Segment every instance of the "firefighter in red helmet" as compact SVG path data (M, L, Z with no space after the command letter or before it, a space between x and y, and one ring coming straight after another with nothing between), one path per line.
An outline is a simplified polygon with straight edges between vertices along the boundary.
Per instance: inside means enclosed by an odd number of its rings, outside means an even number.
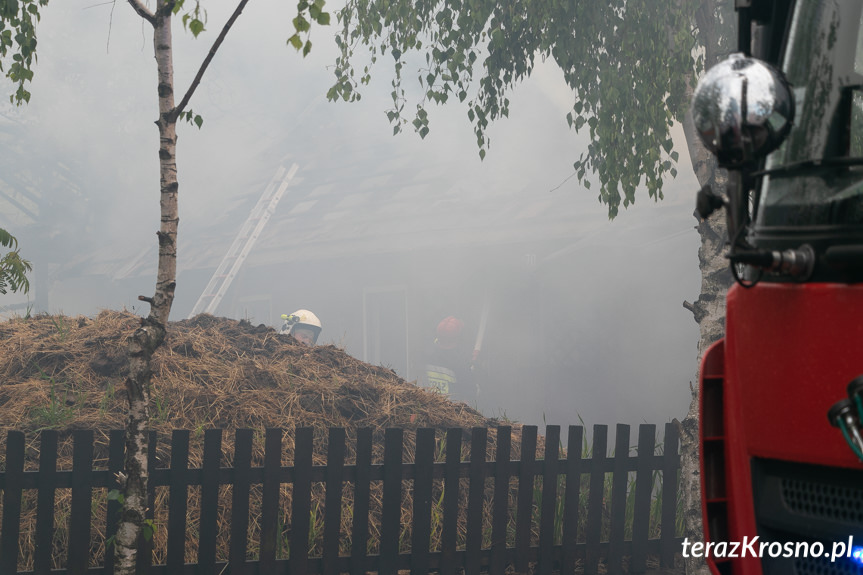
M437 326L435 344L444 349L454 349L458 343L465 324L459 319L453 316L448 316L442 320Z

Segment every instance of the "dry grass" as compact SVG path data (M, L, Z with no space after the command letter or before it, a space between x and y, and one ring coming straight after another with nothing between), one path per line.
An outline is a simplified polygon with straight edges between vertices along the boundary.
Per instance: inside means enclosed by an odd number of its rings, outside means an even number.
M204 315L171 324L166 342L155 356L151 422L161 439L156 450L157 467L167 467L170 458L169 443L171 429L194 429L189 467L201 467L202 458L201 441L204 429L219 428L227 430L223 439L223 466L230 466L233 452L233 429L248 428L261 431L254 443L253 466L263 462L263 430L270 427L289 430L283 443L283 465L293 463L293 427L315 428L314 464L326 463L326 428L343 427L348 430L348 462L353 461L355 430L370 427L375 433L374 459L381 461L383 429L390 427L405 428L404 462L412 461L416 428L488 427L489 431L488 459L494 459L497 422L460 403L455 403L400 379L393 371L361 362L333 346L305 347L265 326ZM123 428L126 405L123 379L127 368L125 340L140 322L133 314L105 310L94 318L44 315L0 323L0 465L5 465L6 430L15 429L27 432L27 468L34 469L38 460L38 432L43 429L61 430L60 469L71 468L71 442L67 430L96 429L96 466L106 467L108 430ZM98 517L91 539L91 565L101 564L104 554L105 490L94 492L94 517ZM33 533L35 493L25 493L20 568L32 568L32 547L27 542ZM57 490L55 567L60 567L64 560L66 532L63 510L68 514L68 490ZM187 546L187 561L195 561L199 489L190 489ZM320 551L324 485L314 484L312 554ZM230 519L230 486L225 486L221 495L219 560L227 559L227 526ZM373 493L370 524L371 550L377 549L381 491L378 485ZM345 486L342 516L343 552L349 548L352 491ZM252 496L249 556L256 556L259 505ZM158 489L156 499L156 525L164 525L167 519L167 489ZM154 543L156 563L164 562L166 529L158 529ZM281 521L290 516L290 486L284 486L280 500ZM512 458L517 459L521 427L514 425ZM409 526L410 489L405 489L403 517ZM467 437L463 445L463 458L470 458ZM464 539L464 517L460 517L460 542ZM409 548L409 529L401 538Z

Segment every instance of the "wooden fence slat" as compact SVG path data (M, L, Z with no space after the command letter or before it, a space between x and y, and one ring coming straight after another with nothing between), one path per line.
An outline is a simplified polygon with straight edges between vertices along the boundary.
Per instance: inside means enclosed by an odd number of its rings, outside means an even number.
M54 513L57 458L58 435L56 430L43 430L40 434L40 447L37 504L36 531L34 553L34 573L41 575L47 575L51 568L51 561L53 550Z
M528 572L530 555L529 556L533 518L533 504L537 434L537 426L523 426L522 431L520 472L519 474L516 518L517 516L515 547L516 551L515 572L524 574Z
M123 470L124 466L125 444L125 430L110 430L109 437L108 469L112 480L109 490L120 490L120 486L117 482L117 474ZM121 503L115 498L108 500L107 505L105 535L107 541L115 537L117 530L117 523L121 509ZM113 575L115 563L115 547L106 545L106 552L104 564L104 575Z
M483 498L485 487L485 470L487 435L487 427L474 427L471 432L471 457L469 469L469 490L468 495L465 575L479 574L481 565L482 537L483 509Z
M492 521L492 533L490 567L490 573L503 573L505 569L507 546L507 526L509 519L509 496L511 445L511 427L498 427L497 432L496 461L494 475L494 487Z
M433 468L435 449L435 429L421 428L416 431L415 470L413 488L413 510L411 560L411 575L427 575L429 569L430 531L433 478Z
M167 547L166 560L167 570L171 572L177 572L183 569L185 562L186 521L188 493L188 483L186 471L188 467L189 443L190 432L186 430L173 430L171 441L170 479L167 536Z
M306 574L308 567L308 544L310 521L311 472L313 451L313 428L296 428L295 435L294 468L294 480L292 496L292 508L290 546L290 574Z
M94 447L93 446L94 434L92 430L76 430L72 432L73 444L73 458L71 499L69 529L68 570L69 575L83 575L87 571L90 547L90 534L92 493L91 480Z
M201 497L199 529L198 564L200 573L216 573L215 566L219 491L219 471L221 463L222 429L207 429L204 433L201 490Z
M229 555L229 568L232 573L243 573L243 567L245 563L249 520L249 505L250 474L253 433L252 429L237 429L235 433L233 471L233 477Z
M660 568L672 567L677 547L675 540L677 499L678 491L678 470L679 466L678 443L678 428L676 424L670 422L665 424L664 452L662 474L663 485L662 490L662 498L661 523L663 527L660 538Z
M653 490L653 477L654 471L649 462L655 451L655 425L643 424L639 426L638 453L636 476L635 498L633 512L633 523L632 550L630 562L630 573L644 573L647 568L647 544L649 531L651 494Z
M145 514L145 519L152 521L154 518L155 496L155 483L152 479L153 473L156 467L156 458L158 443L158 437L156 431L150 431L148 438L148 472L149 478L147 482L147 508ZM153 548L153 537L146 538L142 529L139 535L138 547L138 551L136 563L136 571L138 575L149 575L152 566L153 558L152 552Z
M462 429L447 429L446 438L446 455L444 469L444 498L441 543L441 575L453 575L457 569L456 558L459 488L459 467L461 459Z
M352 541L350 571L352 575L362 575L366 572L368 535L369 531L369 515L370 481L372 453L372 441L373 437L371 428L362 428L357 430L356 463L356 475L354 487L354 514L352 524Z
M330 428L328 435L325 507L324 528L323 565L323 575L336 575L338 571L338 561L341 521L343 474L345 454L345 440L346 434L344 428Z
M6 468L4 476L2 531L0 535L0 573L15 573L17 569L18 547L22 493L23 472L25 453L25 435L19 431L9 431L7 435L6 452Z
M551 575L553 568L553 555L555 516L557 508L558 476L558 467L560 440L560 427L556 425L546 425L544 464L540 518L539 547L539 575Z
M277 549L280 479L282 448L282 429L268 428L265 432L265 444L261 508L260 575L274 575L278 572L276 568L276 553Z
M401 524L402 463L403 433L402 428L386 428L385 433L383 499L382 505L381 526L380 560L379 571L380 575L396 575L398 567L399 543Z
M580 499L581 481L583 428L579 426L570 426L568 430L568 438L567 443L568 451L565 466L565 475L564 514L562 540L562 560L561 575L573 575L576 565L576 548L580 511L579 507Z
M625 530L625 520L628 476L627 465L629 456L630 434L630 425L618 424L616 428L615 450L612 479L611 506L609 549L607 562L609 575L620 575L622 571L622 560L624 553L623 549Z
M586 542L584 575L596 575L598 568L598 563L601 551L600 543L605 474L604 463L606 459L607 443L607 425L595 425L591 460L590 486L588 504L588 514L586 526Z

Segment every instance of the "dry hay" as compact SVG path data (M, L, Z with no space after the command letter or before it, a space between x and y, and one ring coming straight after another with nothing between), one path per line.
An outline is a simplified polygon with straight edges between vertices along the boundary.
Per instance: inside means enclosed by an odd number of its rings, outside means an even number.
M257 429L252 465L263 463L263 430L270 427L288 430L283 443L283 466L293 463L293 427L315 428L314 464L325 464L327 427L347 428L347 462L353 462L355 430L372 427L375 437L374 460L381 462L383 430L391 426L405 429L404 461L412 461L416 428L489 428L488 460L495 458L497 420L488 419L463 403L455 403L399 378L391 369L365 364L333 346L307 347L263 325L203 315L170 324L165 344L155 353L151 426L161 437L156 451L157 467L167 467L170 459L169 441L171 429L194 429L188 466L201 468L203 429L224 428L222 466L231 466L234 429ZM59 469L71 468L71 429L96 429L95 466L106 468L108 430L123 428L126 405L124 378L127 369L126 340L139 324L139 317L126 312L104 311L94 318L41 315L26 319L16 319L0 324L0 465L5 466L6 431L13 428L27 432L27 469L36 469L39 429L61 430ZM94 490L94 501L99 501L91 541L91 565L100 565L104 554L105 490ZM63 513L68 511L69 490L58 490L54 568L64 564L66 534ZM34 492L25 494L27 512L22 520L22 552L19 567L32 568L32 545L27 544L35 523ZM324 485L313 484L312 555L320 551ZM259 485L251 494L249 558L255 558L259 507ZM370 524L371 550L377 550L381 493L379 484L374 489ZM349 550L352 491L345 485L342 518L343 553ZM221 510L218 560L227 559L230 509ZM404 491L402 542L409 548L411 507L409 481ZM167 523L167 489L157 489L155 525ZM190 488L188 526L197 525L199 488ZM154 542L155 562L163 563L167 536L164 528L158 530ZM285 485L280 500L282 518L289 517L291 487ZM195 562L197 546L193 528L187 534L187 561ZM514 425L512 458L519 459L520 426ZM465 541L465 505L461 505L459 541ZM229 507L231 486L223 486L220 501ZM469 436L465 434L462 457L469 460ZM433 530L432 550L439 544L440 530ZM443 433L436 434L442 447Z

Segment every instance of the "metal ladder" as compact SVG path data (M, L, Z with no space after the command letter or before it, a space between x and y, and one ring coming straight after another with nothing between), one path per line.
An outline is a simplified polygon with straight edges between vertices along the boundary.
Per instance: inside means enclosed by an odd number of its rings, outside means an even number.
M253 209L192 310L188 317L191 318L201 313L214 313L261 233L298 169L298 165L294 163L287 171L284 165L280 165L275 175L265 189L263 194Z

